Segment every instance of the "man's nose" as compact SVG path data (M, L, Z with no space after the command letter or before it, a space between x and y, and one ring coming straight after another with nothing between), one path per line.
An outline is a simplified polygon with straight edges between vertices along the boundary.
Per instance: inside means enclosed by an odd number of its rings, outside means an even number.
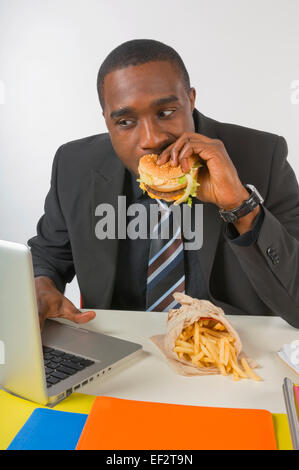
M161 128L158 123L149 120L145 120L140 123L139 146L144 152L151 153L158 153L162 152L167 145L169 138L165 132Z

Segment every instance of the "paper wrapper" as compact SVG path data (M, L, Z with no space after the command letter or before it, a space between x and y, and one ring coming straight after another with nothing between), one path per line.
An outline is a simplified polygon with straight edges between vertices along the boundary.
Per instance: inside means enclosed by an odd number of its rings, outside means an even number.
M221 308L216 306L209 301L196 299L181 293L177 292L172 295L176 301L182 305L179 309L170 309L168 315L166 335L157 335L150 338L153 342L162 352L170 364L178 374L186 376L220 374L219 369L215 366L201 368L193 364L182 358L178 358L177 353L173 351L176 340L181 333L183 329L191 325L195 322L202 318L213 318L223 324L227 330L235 339L234 345L236 350L236 355L238 360L244 356L252 369L258 367L257 363L246 355L242 350L242 344L239 336L237 332L230 323L226 317L224 312Z

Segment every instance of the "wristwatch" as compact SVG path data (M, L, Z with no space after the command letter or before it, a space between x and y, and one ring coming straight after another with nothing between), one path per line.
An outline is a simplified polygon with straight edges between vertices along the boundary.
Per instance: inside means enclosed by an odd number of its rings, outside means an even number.
M226 222L232 223L235 222L242 217L253 211L255 207L263 203L264 200L258 191L253 185L249 184L244 184L245 188L249 191L250 195L248 199L244 201L241 205L234 209L228 211L222 210L224 209L219 209L219 213L222 219Z

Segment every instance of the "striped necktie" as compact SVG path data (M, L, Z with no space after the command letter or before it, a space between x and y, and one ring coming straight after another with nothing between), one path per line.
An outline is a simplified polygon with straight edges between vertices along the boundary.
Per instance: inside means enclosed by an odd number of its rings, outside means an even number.
M172 308L178 308L179 306L173 298L173 293L177 291L185 293L184 253L180 224L174 222L174 215L167 205L157 200L161 208L162 216L154 228L152 233L148 266L146 300L146 311L167 311ZM156 231L158 235L157 239L152 237Z

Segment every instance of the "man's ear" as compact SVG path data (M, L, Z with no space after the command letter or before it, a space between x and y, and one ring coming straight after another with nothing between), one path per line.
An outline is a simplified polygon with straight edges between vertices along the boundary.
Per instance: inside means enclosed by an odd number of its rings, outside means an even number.
M195 88L190 88L189 96L191 108L192 113L195 107L196 93L196 92Z

